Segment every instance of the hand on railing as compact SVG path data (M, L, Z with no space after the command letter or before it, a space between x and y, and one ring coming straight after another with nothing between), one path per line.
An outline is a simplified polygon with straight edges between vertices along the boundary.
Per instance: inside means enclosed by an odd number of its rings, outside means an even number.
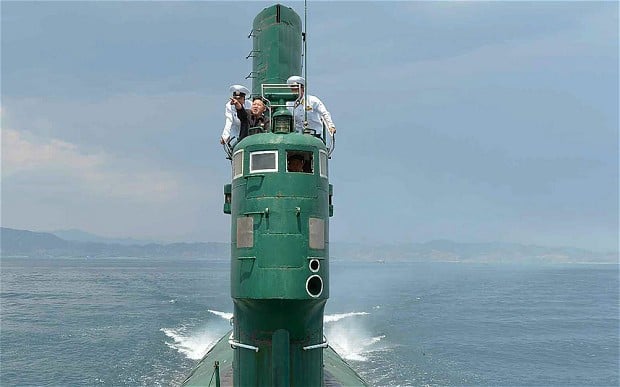
M234 145L232 142L235 137L230 137L228 140L224 140L222 137L220 141L223 146L225 152L227 156L226 158L230 160L232 160L232 153Z

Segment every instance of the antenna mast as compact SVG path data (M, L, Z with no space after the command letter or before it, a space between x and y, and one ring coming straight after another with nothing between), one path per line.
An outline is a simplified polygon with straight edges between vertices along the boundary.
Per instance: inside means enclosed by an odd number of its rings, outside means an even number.
M304 115L304 132L308 125L307 114L306 104L307 105L308 88L307 67L307 2L308 1L304 0L304 30L302 34L303 40L303 51L304 53L303 58L304 62L303 64L305 84L304 89L303 103Z

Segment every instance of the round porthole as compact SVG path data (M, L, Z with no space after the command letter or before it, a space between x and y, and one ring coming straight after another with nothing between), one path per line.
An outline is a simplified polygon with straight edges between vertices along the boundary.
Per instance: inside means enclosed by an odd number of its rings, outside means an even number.
M306 288L307 292L310 296L314 298L319 297L322 292L323 288L323 283L322 278L318 275L312 275L307 279L306 284Z
M320 261L317 259L311 259L309 263L309 268L311 272L315 273L319 271L320 267Z

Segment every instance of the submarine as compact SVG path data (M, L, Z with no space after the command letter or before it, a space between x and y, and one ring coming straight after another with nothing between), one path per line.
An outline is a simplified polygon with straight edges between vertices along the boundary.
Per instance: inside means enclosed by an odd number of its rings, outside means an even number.
M291 76L301 74L305 56L305 37L300 16L291 8L277 4L264 9L255 17L250 35L253 46L248 58L252 57L252 96L261 96L266 102L271 123L270 127L249 128L247 136L235 143L224 143L227 158L231 160L231 182L225 185L223 211L231 216L231 295L233 303L232 329L215 344L196 365L182 383L183 386L364 386L368 385L330 345L324 334L324 309L329 296L329 218L333 216L333 187L329 182L329 163L336 139L327 140L328 134L324 126L321 134L311 130L304 121L303 132L295 131L296 122L290 108L300 97L285 81ZM287 161L293 157L304 159L303 170L289 168Z

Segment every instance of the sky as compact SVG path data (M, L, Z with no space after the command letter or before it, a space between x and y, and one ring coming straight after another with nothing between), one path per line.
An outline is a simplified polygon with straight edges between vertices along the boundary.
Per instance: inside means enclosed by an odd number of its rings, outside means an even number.
M588 248L597 251L618 250L618 146L618 2L309 2L307 8L308 93L318 95L328 108L338 129L336 147L330 163L330 181L334 186L334 216L330 220L330 241L382 244L417 243L440 239L468 242L503 242ZM230 84L250 85L251 60L245 59L252 48L249 35L254 17L271 2L5 2L1 4L1 226L38 231L77 229L108 237L126 237L164 241L230 241L230 216L223 213L223 185L230 181L230 165L219 142ZM304 2L286 2L303 17Z

